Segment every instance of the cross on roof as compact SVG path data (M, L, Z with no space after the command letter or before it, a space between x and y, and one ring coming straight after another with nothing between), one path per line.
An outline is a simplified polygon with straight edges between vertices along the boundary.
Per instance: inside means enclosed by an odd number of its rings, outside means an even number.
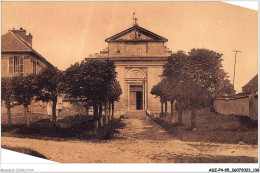
M138 19L134 17L135 13L134 11L133 16L131 19L133 19L133 26L138 25L137 22Z

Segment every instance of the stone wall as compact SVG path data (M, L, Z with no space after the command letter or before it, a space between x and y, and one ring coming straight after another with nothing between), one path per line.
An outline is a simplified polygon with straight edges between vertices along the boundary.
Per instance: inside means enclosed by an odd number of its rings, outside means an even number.
M217 113L224 115L238 115L247 116L254 120L258 119L258 96L243 96L245 97L236 98L218 99L214 101L214 108Z

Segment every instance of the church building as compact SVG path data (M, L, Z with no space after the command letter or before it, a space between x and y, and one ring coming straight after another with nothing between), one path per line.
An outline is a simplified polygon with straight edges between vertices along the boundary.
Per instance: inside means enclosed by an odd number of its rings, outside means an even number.
M155 96L150 94L152 87L161 81L161 77L163 69L163 65L172 52L164 45L168 40L165 38L139 26L138 27L135 17L133 26L121 32L110 37L105 40L109 46L98 54L91 55L85 60L92 59L105 59L109 58L110 60L114 61L118 75L117 79L120 83L122 90L122 94L119 101L115 103L115 115L121 115L130 110L145 110L150 113L160 112L160 108L161 104L159 98L155 98Z

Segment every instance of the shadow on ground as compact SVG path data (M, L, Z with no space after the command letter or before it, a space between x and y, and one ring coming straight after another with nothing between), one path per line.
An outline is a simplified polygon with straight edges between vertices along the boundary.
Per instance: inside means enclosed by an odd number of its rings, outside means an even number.
M176 154L169 154L166 160L164 161L167 163L258 163L257 158L252 157L240 156L233 156L211 155L191 155L183 153L183 154L180 155ZM156 161L157 160L162 160L163 158L159 155L157 155L152 158L152 159ZM166 155L162 156L165 157L165 156Z
M198 119L195 130L190 130L192 129L186 127L182 124L176 123L172 123L161 118L152 118L152 120L158 124L169 133L173 137L180 140L184 141L193 142L209 142L220 143L241 144L245 144L258 145L258 122L252 120L248 117L244 116L237 116L235 115L225 116L213 113L209 115L202 115L196 119Z
M1 148L2 148L18 152L26 154L37 157L45 159L47 159L46 157L38 152L31 149L30 149L23 147L12 147L4 145L2 145Z
M107 140L115 138L115 133L119 133L118 129L123 128L125 124L119 119L113 119L110 125L106 125L97 132L94 131L94 121L91 116L77 115L75 116L70 116L57 120L57 124L56 127L52 127L52 122L48 119L43 119L38 121L31 124L27 127L26 125L22 124L16 124L9 127L6 125L1 125L2 136L17 137L21 137L50 140L64 141L67 140Z

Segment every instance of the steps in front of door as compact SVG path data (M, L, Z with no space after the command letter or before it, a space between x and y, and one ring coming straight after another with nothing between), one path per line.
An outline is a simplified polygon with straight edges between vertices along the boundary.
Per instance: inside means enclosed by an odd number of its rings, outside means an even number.
M139 118L143 116L146 116L146 114L145 110L130 110L126 111L126 112L124 116L127 118Z

